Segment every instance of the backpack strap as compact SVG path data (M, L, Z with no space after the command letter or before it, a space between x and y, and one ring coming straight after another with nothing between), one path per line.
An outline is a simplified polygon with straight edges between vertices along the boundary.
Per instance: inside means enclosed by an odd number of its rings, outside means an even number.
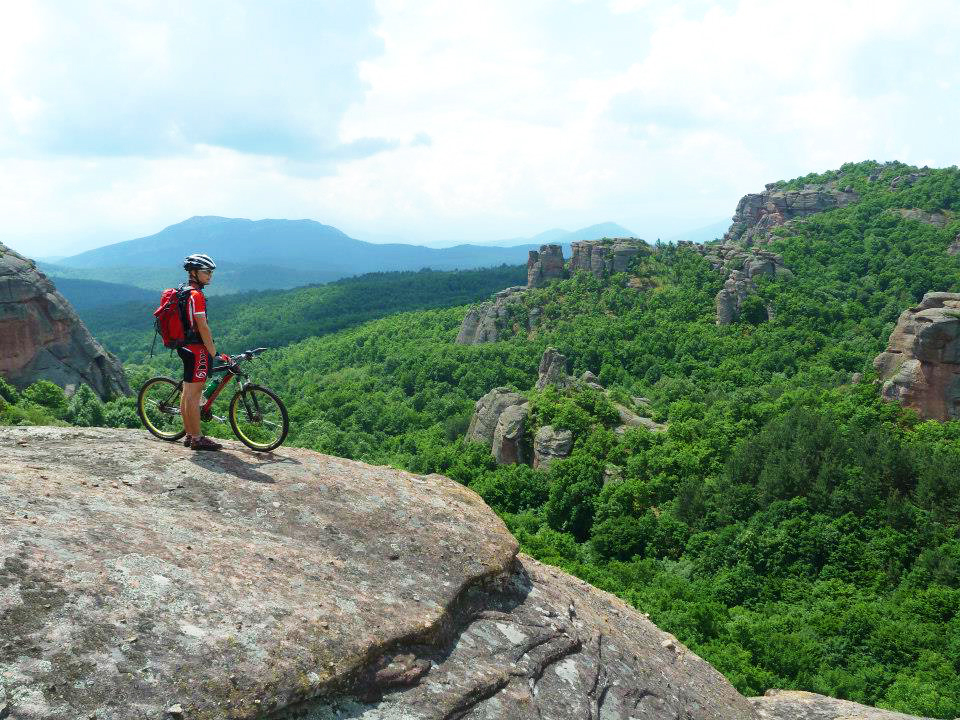
M177 289L177 300L181 321L184 331L184 345L202 341L197 330L191 328L187 314L187 306L191 293L194 288L187 283L182 283Z

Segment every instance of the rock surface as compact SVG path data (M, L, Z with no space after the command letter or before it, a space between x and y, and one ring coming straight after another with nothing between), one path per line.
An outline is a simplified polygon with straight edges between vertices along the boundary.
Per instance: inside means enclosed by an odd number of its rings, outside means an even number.
M548 347L542 356L538 370L538 379L536 383L536 389L541 390L551 385L560 389L569 388L573 383L573 379L567 373L567 358L553 347Z
M960 234L959 232L948 248L947 253L952 256L960 254Z
M499 387L490 391L477 401L466 435L467 439L488 445L495 460L500 464L531 463L534 468L547 469L553 461L569 456L573 443L573 434L568 430L560 430L548 425L536 430L531 449L528 429L530 406L524 396L505 387ZM588 388L608 394L594 373L586 370L579 379L567 374L568 359L553 347L547 347L541 358L536 388L542 390L550 385L563 392ZM666 431L667 426L637 414L624 405L614 402L619 414L620 424L613 429L620 434L633 427L643 427L652 432ZM649 401L644 398L637 398L633 401L639 409L649 410Z
M547 285L551 280L562 279L566 276L562 247L558 244L541 245L540 251L529 250L527 267L528 271L527 288L538 288Z
M527 402L524 396L505 387L498 387L488 392L475 403L475 409L467 431L467 439L489 445L493 443L496 430L502 413L510 407L522 405Z
M919 305L906 310L901 314L888 342L888 348L874 359L874 366L882 383L882 394L885 399L897 401L916 410L924 419L948 420L960 417L960 293L931 292L926 294Z
M725 243L738 243L745 246L766 242L770 230L795 219L845 206L859 200L859 195L850 188L838 189L832 184L820 185L808 185L799 190L782 190L770 185L763 193L748 194L742 197L737 206L731 227L723 238Z
M530 453L525 436L526 423L530 411L528 403L508 406L500 415L497 422L492 443L492 454L498 464L522 464L530 462Z
M600 279L615 273L626 272L632 259L638 256L651 254L651 247L644 241L637 238L616 238L612 239L576 241L571 244L571 257L569 268L571 274L579 270L587 271Z
M943 212L929 212L916 208L901 208L896 210L902 217L940 228L946 227L950 219Z
M537 432L534 439L534 455L533 468L547 469L555 460L568 457L572 448L573 436L571 430L557 429L549 424L540 428Z
M527 288L520 286L514 286L496 293L492 301L488 301L472 308L467 312L455 342L459 344L470 345L498 341L501 333L509 319L509 305L520 301Z
M0 438L4 466L0 473L0 610L0 676L15 720L159 717L174 703L182 705L186 718L255 718L343 683L350 686L398 644L430 636L467 586L511 570L518 545L475 493L442 476L424 477L286 447L272 455L256 455L231 442L228 452L201 454L147 437L145 432L67 428L2 428Z
M658 423L650 418L639 415L623 405L618 403L614 403L614 407L618 410L620 424L613 430L620 434L631 428L638 427L642 427L652 432L662 432L667 429L667 425Z
M751 702L762 720L931 720L923 718L875 708L847 701L831 698L813 693L801 691L770 690L763 697L751 698Z
M421 476L289 448L259 456L232 442L220 453L201 454L130 431L65 428L1 428L0 445L5 461L0 474L0 552L0 691L10 720L166 718L181 715L192 720L280 718L414 720L433 718L663 718L758 720L755 710L713 668L617 598L521 555L505 527L472 491L442 476Z
M119 361L94 339L68 302L55 288L52 282L38 270L32 261L0 244L0 375L14 385L22 388L40 379L49 380L68 390L75 389L79 383L87 384L103 399L130 392Z
M740 316L743 303L756 289L755 278L761 275L789 277L793 274L785 265L780 255L758 247L744 248L736 242L727 241L719 244L700 245L685 242L685 245L700 253L710 262L712 267L728 274L723 289L715 296L716 324L725 325L736 321ZM770 309L767 317L772 317Z

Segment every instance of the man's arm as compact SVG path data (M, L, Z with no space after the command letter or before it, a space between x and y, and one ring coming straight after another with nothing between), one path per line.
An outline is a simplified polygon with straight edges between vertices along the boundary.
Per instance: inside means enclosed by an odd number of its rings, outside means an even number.
M211 357L211 358L216 357L216 352L214 343L212 337L205 315L201 314L196 314L194 318L196 326L204 345Z

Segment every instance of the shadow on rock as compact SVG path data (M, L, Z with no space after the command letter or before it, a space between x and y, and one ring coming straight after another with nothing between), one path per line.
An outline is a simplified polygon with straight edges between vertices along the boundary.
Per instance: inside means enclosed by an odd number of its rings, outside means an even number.
M237 451L208 453L207 454L195 453L190 459L194 464L214 472L230 475L246 481L269 484L275 484L274 478L259 469L270 465L283 463L300 465L299 461L289 457L284 457L270 453L261 453L241 450ZM256 461L249 462L239 455L247 455Z

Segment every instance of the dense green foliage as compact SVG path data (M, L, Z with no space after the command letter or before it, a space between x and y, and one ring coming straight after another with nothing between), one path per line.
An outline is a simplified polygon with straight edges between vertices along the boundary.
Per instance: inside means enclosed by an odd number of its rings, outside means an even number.
M526 269L522 266L505 266L465 271L432 271L376 273L336 281L328 284L281 291L261 291L208 298L208 316L219 349L231 353L258 346L277 347L309 337L322 335L394 313L410 310L453 306L480 300L505 287L526 282ZM130 303L78 308L78 312L92 333L110 350L127 362L142 362L149 356L153 331L153 311L159 302L160 290L156 291L156 299L148 303ZM167 352L157 343L161 354Z
M79 314L91 308L100 307L116 308L118 304L136 303L147 304L153 303L156 293L135 286L113 282L107 282L59 277L54 277L54 281L56 288L70 303Z
M104 404L87 385L81 385L71 397L67 398L62 388L45 380L38 381L19 392L0 377L0 425L57 425L121 427L132 428L141 426L135 407L135 399L125 397L115 398ZM136 372L127 372L128 380L139 385L148 377L151 371L146 368L139 368Z
M898 164L861 163L782 185L829 181L858 190L861 202L778 229L771 248L783 255L794 276L761 282L758 305L731 326L716 326L713 301L725 278L693 250L663 247L632 269L646 290L631 289L622 274L604 282L583 274L527 294L502 342L475 346L454 345L464 307L397 314L268 352L254 375L288 399L292 424L290 442L334 454L451 476L475 489L506 521L526 551L622 596L715 665L745 694L759 694L769 687L800 688L934 718L960 716L960 422L927 422L879 398L870 361L882 350L899 313L931 290L960 291L960 262L944 252L960 228L960 172L955 168L929 171L910 185L889 186L893 177L917 170ZM574 432L574 453L545 471L494 464L488 448L462 440L476 398L503 384L528 393L534 428L550 423ZM591 369L611 392L532 390L540 354L551 344L570 358L574 375ZM656 435L640 429L617 432L613 401L627 404L643 395L669 430ZM947 211L951 222L942 230L901 217L897 207ZM533 307L542 311L536 331L528 334L523 319ZM850 384L853 371L866 374L861 384Z

